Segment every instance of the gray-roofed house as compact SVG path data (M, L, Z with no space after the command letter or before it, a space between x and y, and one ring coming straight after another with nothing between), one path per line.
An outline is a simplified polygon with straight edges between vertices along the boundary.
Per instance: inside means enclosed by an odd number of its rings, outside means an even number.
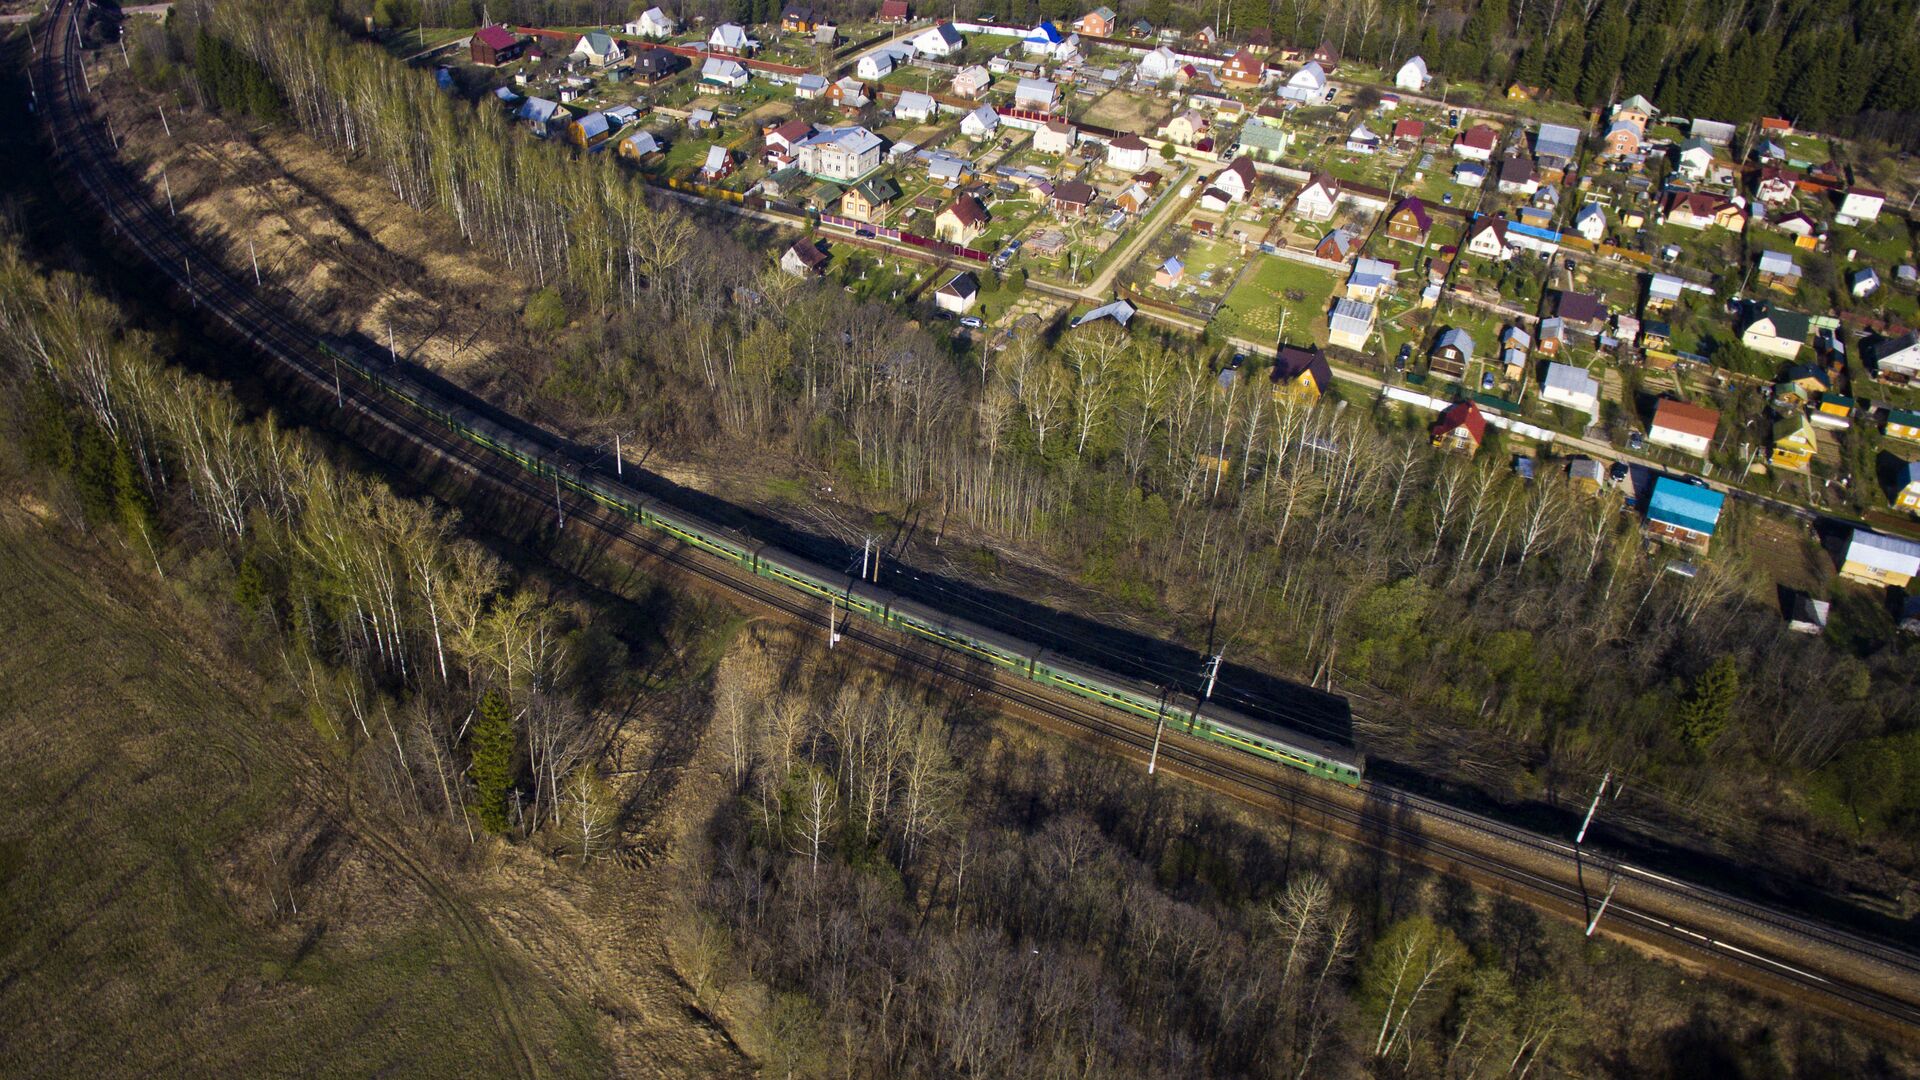
M1840 567L1841 576L1866 584L1905 588L1920 571L1920 543L1855 528Z
M1374 328L1376 310L1374 305L1353 299L1342 298L1334 302L1329 319L1329 344L1355 350L1363 350Z
M1436 340L1429 358L1429 365L1431 370L1457 378L1464 377L1466 368L1473 358L1475 344L1471 336L1463 329L1455 327L1443 330Z
M1572 365L1555 362L1548 362L1541 393L1542 400L1586 413L1591 420L1598 418L1600 385L1586 370Z
M1070 328L1077 328L1090 323L1109 318L1123 327L1127 326L1136 311L1135 306L1125 300L1117 300L1087 312L1072 320Z
M1267 124L1255 117L1244 126L1239 136L1239 143L1243 152L1259 159L1270 162L1277 161L1285 154L1292 140L1291 134L1284 129Z
M999 116L992 106L983 104L963 118L960 125L961 134L977 140L989 138L996 132L1000 123Z
M1021 78L1017 83L1014 98L1014 108L1047 112L1052 110L1057 99L1057 89L1054 83L1048 80L1033 78Z
M903 91L894 106L894 117L924 122L934 115L937 110L936 102L929 94L913 91Z
M855 181L881 165L884 143L880 137L864 127L825 128L795 145L796 163L803 170L817 177L845 183Z
M750 76L747 68L738 62L720 57L708 57L702 65L700 82L707 85L730 89L739 89L746 86Z
M625 52L616 40L605 32L596 30L583 35L576 44L571 55L583 58L596 67L605 67L624 58Z

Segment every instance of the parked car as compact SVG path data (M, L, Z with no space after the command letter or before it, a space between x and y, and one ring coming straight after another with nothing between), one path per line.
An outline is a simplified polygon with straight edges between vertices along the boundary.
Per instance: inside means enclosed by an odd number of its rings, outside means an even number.
M1495 385L1495 381L1493 373L1489 371L1482 374L1481 387L1483 391L1492 391Z
M1403 343L1394 361L1394 368L1398 371L1406 371L1412 352L1411 343Z
M959 320L962 326L972 329L977 329L983 326L983 320L975 316L968 315L963 317Z
M1643 434L1638 431L1633 431L1629 433L1628 442L1628 446L1630 450L1637 452L1644 450L1645 446L1645 442Z
M872 229L856 229L856 236L860 238L873 239L877 236Z

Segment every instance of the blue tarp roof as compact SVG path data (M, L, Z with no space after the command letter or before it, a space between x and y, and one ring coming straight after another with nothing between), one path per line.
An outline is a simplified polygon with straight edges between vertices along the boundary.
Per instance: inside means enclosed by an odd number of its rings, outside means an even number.
M1672 525L1709 536L1713 535L1725 498L1724 494L1706 487L1663 476L1655 479L1647 513L1650 520Z
M1549 242L1558 243L1560 239L1560 234L1554 230L1545 229L1515 221L1510 221L1507 226L1507 231Z

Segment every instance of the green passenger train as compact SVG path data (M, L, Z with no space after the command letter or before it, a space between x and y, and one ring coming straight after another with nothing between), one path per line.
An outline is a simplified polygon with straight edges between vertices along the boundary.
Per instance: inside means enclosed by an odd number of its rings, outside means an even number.
M790 589L816 597L907 636L939 645L1033 682L1151 720L1165 718L1170 728L1339 783L1358 786L1364 771L1364 756L1332 742L1237 713L1216 703L1191 700L1176 704L1151 684L1095 669L1038 646L938 611L873 584L827 570L790 553L753 541L631 489L610 475L566 461L564 454L448 400L397 366L369 360L349 343L322 339L320 350L364 380L372 390L396 399L454 433L633 521ZM1329 697L1301 688L1302 696Z

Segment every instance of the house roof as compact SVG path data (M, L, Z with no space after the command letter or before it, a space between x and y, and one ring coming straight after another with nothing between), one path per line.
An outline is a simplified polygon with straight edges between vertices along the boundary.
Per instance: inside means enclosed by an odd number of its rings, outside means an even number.
M585 137L589 140L596 136L608 133L610 129L609 120L603 112L591 112L579 118L575 123Z
M913 39L919 41L931 35L936 37L947 46L952 47L963 44L963 38L951 22L943 21Z
M1876 364L1884 358L1897 355L1920 346L1920 338L1912 331L1896 337L1878 337L1863 347L1862 352L1865 357Z
M730 162L730 154L724 145L714 144L710 146L702 169L708 172L716 172L725 168Z
M1393 217L1398 217L1403 213L1410 214L1418 228L1424 233L1430 230L1432 225L1431 218L1422 199L1418 197L1410 197L1402 200L1393 212Z
M1562 291L1557 294L1556 313L1561 318L1575 322L1586 322L1604 318L1606 309L1598 296L1574 291Z
M815 244L811 240L801 239L794 242L788 249L788 253L793 255L810 269L817 269L825 264L829 257ZM717 146L713 149L722 149Z
M1124 133L1111 141L1110 146L1114 149L1134 151L1147 149L1146 143L1138 136L1132 133Z
M1318 62L1309 62L1291 76L1287 82L1290 87L1310 89L1324 89L1327 84L1326 72Z
M1237 157L1224 172L1233 174L1239 177L1245 190L1251 192L1256 185L1257 177L1256 171L1251 160L1244 157Z
M1599 384L1586 370L1572 365L1549 361L1544 381L1544 387L1570 396L1597 398L1600 389Z
M1579 129L1563 125L1553 124L1542 124L1535 136L1535 150L1539 155L1570 159L1577 155L1580 138Z
M879 147L882 141L878 135L861 126L821 129L797 145L811 146L836 145L843 151L857 155Z
M909 9L906 0L883 0L880 10L880 17L885 18L904 19L909 15Z
M1758 265L1759 272L1767 274L1799 276L1800 269L1790 255L1777 251L1767 250L1761 253Z
M1469 433L1476 444L1484 441L1487 427L1486 417L1472 401L1457 401L1442 411L1430 429L1432 435L1436 438L1463 429Z
M809 138L814 132L813 126L802 119L794 118L783 123L767 134L766 139L770 142L778 140L791 146Z
M702 79L730 80L746 75L748 70L735 61L720 57L709 57L703 63L701 73Z
M1417 120L1403 119L1396 122L1391 131L1390 136L1395 139L1420 139L1424 133L1424 122Z
M903 91L895 104L895 113L923 112L929 114L933 113L936 108L935 100L929 95L921 92L909 91Z
M1679 299L1683 288L1683 282L1679 278L1669 275L1656 273L1650 276L1648 289L1650 297L1661 299Z
M1720 414L1714 410L1673 399L1664 398L1657 404L1652 426L1698 437L1711 439L1717 430Z
M1483 150L1491 151L1497 143L1498 135L1494 129L1484 124L1478 124L1468 129L1455 139L1456 144Z
M1080 206L1090 205L1096 193L1092 186L1082 181L1073 180L1060 183L1054 190L1052 198L1057 202Z
M1844 561L1861 563L1878 570L1910 576L1920 575L1920 543L1855 528Z
M1616 111L1632 111L1654 116L1657 111L1650 101L1640 94L1636 94L1616 106Z
M659 143L653 134L645 131L640 131L629 136L624 140L625 144L632 147L634 153L642 155L656 152L659 148Z
M1889 423L1909 427L1920 427L1920 412L1904 410L1890 410L1887 419Z
M1332 230L1316 245L1316 249L1330 242L1343 260L1352 248L1355 237L1351 231L1343 227Z
M1271 375L1272 380L1278 382L1290 382L1296 380L1303 374L1311 372L1316 385L1324 391L1331 388L1333 378L1330 367L1324 355L1317 346L1304 349L1289 345L1283 345L1278 352Z
M1466 236L1466 243L1470 246L1479 235L1491 231L1503 248L1506 244L1507 221L1503 218L1490 215L1484 215L1470 227Z
M476 32L474 36L476 40L490 48L497 50L511 47L521 39L501 25L489 25Z
M967 299L977 294L979 290L978 281L973 273L964 271L957 274L938 289L938 293L962 299Z
M597 55L605 55L617 49L614 39L604 31L591 31L582 36L579 44L584 45Z
M1069 328L1076 328L1084 324L1104 318L1111 318L1124 328L1136 312L1135 306L1125 300L1117 300L1091 310L1072 320Z
M1752 309L1752 316L1747 325L1764 320L1770 320L1774 331L1773 336L1777 338L1804 341L1811 331L1811 317L1805 314L1763 302Z
M1604 222L1605 218L1603 209L1596 203L1587 203L1576 214L1575 219L1576 225L1583 223L1587 220L1596 218Z
M1184 265L1178 258L1170 256L1165 261L1159 269L1171 276L1178 276L1184 272Z
M990 131L996 128L1000 122L998 114L990 105L983 104L968 114L967 120L971 120Z
M1503 345L1516 345L1521 348L1529 348L1532 343L1532 337L1524 328L1517 324L1509 324L1500 331L1500 339Z
M1435 341L1434 352L1449 347L1457 349L1463 356L1472 356L1475 346L1472 336L1463 329L1455 327L1444 330Z
M1357 300L1343 298L1335 302L1330 313L1330 325L1332 329L1351 334L1363 334L1370 331L1374 318L1374 306Z
M1054 83L1044 79L1025 77L1019 79L1016 88L1016 99L1024 97L1037 97L1052 100L1056 93L1056 87Z
M1533 159L1520 154L1511 154L1501 160L1499 168L1499 181L1505 183L1524 184L1535 179L1536 175Z
M1672 525L1709 536L1714 533L1725 499L1725 495L1702 485L1690 484L1665 475L1655 479L1648 505L1648 519L1657 523Z
M988 220L988 214L983 205L973 195L961 194L949 206L946 212L951 212L958 221L967 226L984 225Z

